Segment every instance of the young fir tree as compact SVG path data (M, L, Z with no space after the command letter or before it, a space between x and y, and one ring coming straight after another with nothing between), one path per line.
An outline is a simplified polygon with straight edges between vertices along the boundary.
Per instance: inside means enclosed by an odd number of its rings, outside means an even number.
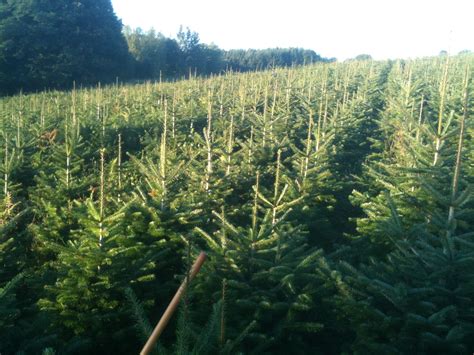
M32 241L31 235L28 231L28 225L31 221L31 213L26 201L20 199L21 185L14 183L19 161L15 159L15 149L9 151L7 143L2 155L3 161L0 178L2 189L0 201L0 309L1 316L0 329L3 338L0 344L0 351L8 353L25 350L27 346L39 345L39 348L30 349L41 349L47 337L40 329L44 323L37 319L36 314L37 310L34 305L38 298L34 285L38 282L33 268L38 264L31 250Z
M250 321L256 321L256 326L250 332L239 349L243 351L277 351L280 347L291 348L301 347L300 351L309 350L304 347L306 334L320 331L323 326L313 312L314 300L320 285L317 278L312 272L316 266L318 258L322 258L321 252L310 248L306 243L306 237L300 226L294 225L287 219L292 207L301 202L302 198L289 200L287 196L289 185L282 183L280 151L278 152L272 192L261 186L261 178L258 174L254 190L254 200L249 204L250 220L246 225L234 225L223 209L213 214L221 229L211 235L200 228L196 228L196 232L205 240L209 250L210 260L205 267L206 271L197 286L201 298L212 292L214 300L222 300L223 314L220 321L221 344L225 344L228 337L232 338L248 326Z
M391 241L384 227L384 220L391 217L390 205L387 200L386 191L390 192L390 197L395 203L402 223L407 227L430 219L430 210L437 208L429 189L430 185L444 186L447 194L446 186L450 186L449 173L454 165L454 159L457 143L458 118L463 115L460 109L464 106L462 102L463 92L460 84L456 86L450 83L448 75L448 63L444 63L437 88L430 87L424 88L421 83L428 80L424 72L419 73L422 77L416 77L417 66L412 64L402 67L396 66L392 72L387 94L388 102L379 124L382 135L375 143L380 153L373 154L365 168L366 181L362 178L360 183L366 186L365 192L355 191L353 195L353 202L362 207L366 216L357 220L358 233L372 239L374 246L391 249ZM463 82L462 75L457 82ZM423 211L428 211L428 215Z
M227 340L224 346L220 341L221 337L219 325L223 315L222 303L220 301L212 305L212 310L205 323L199 324L189 318L189 304L186 303L187 296L185 295L185 299L178 310L175 332L172 344L168 346L163 345L162 341L158 342L152 352L154 354L166 355L171 354L201 354L205 353L228 354L232 354L256 323L253 322L242 331L236 339L232 340ZM136 295L130 287L125 290L130 310L130 312L135 322L135 328L141 339L143 344L145 344L153 330L145 311L143 304L138 299ZM167 326L167 333L172 332L173 324ZM193 292L188 289L187 293Z
M15 337L14 333L16 330L15 325L20 314L20 311L15 292L15 288L19 283L24 275L19 274L7 282L2 282L0 289L0 330L2 333L3 340L0 344L0 351L7 352L14 352L16 344L14 342Z
M158 216L148 209L132 200L126 203L116 201L108 192L108 184L105 162L105 150L100 151L99 188L91 193L90 197L84 200L75 200L71 210L77 221L76 227L70 231L69 239L65 243L50 241L50 248L57 252L57 260L54 265L57 281L47 287L47 294L39 303L42 310L47 311L54 317L53 325L63 327L61 335L82 341L83 351L99 344L102 350L124 351L125 343L116 341L125 334L130 326L123 292L126 287L136 287L139 291L140 296L146 295L146 301L152 305L164 292L168 297L166 283L161 284L162 289L157 294L157 276L170 266L165 256L171 249L170 236L165 236ZM136 339L131 339L126 346L133 349L136 344Z
M359 230L373 241L366 243L369 251L371 242L385 247L370 250L371 257L357 269L346 263L341 264L342 277L328 274L338 285L340 293L335 302L348 315L356 334L353 350L359 353L375 352L392 353L462 353L473 347L472 338L474 327L472 293L474 280L469 270L473 267L472 236L472 176L467 174L465 166L467 147L473 145L466 133L470 101L468 74L464 77L462 90L455 90L450 92L462 93L462 107L445 115L444 101L447 96L447 63L440 83L439 96L432 98L438 108L434 127L429 124L432 118L428 115L415 120L406 105L411 100L404 100L398 120L400 125L395 133L398 137L390 153L393 166L388 166L387 162L377 162L376 169L369 169L370 176L382 184L385 191L361 205L368 215L359 222ZM404 85L406 95L400 97L409 98L410 73ZM381 252L390 250L386 256Z
M66 120L65 130L54 129L48 132L48 136L39 142L40 146L37 152L32 158L34 165L40 170L35 179L35 186L30 189L30 197L35 215L43 223L31 225L30 229L34 236L37 255L42 261L47 262L54 260L57 252L53 246L57 244L65 245L69 241L70 233L77 225L77 219L73 212L73 201L87 198L94 183L90 168L86 163L86 159L90 157L90 149L76 130L71 127L67 127L68 123Z

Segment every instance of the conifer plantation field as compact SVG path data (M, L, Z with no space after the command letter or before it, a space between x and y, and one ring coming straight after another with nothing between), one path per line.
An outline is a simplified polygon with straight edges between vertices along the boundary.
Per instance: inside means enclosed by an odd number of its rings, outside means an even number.
M113 85L0 98L0 354L138 354L199 252L209 255L155 349L157 354L471 354L474 350L474 55L467 54L413 60L337 62L245 73L227 73L206 78L192 76L179 82L151 82L140 85Z

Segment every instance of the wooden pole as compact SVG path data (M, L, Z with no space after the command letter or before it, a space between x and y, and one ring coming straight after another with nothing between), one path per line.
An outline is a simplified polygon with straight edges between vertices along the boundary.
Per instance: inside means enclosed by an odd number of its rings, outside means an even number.
M178 306L182 296L190 282L191 282L199 271L205 260L207 255L202 251L194 263L191 270L189 274L182 283L175 295L169 304L155 328L140 353L140 355L148 355L152 350L161 334L166 327L173 314Z

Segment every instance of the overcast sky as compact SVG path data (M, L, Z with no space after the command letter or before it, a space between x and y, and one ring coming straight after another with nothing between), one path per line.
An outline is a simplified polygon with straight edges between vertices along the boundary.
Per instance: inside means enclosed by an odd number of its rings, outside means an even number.
M123 23L132 27L140 27L145 30L153 28L167 36L174 38L181 24L199 33L202 43L214 43L224 49L244 48L301 47L314 50L319 54L326 57L336 57L342 60L363 53L371 54L375 59L402 58L436 55L442 50L446 50L453 54L465 49L474 50L474 0L324 0L233 0L112 0L116 13Z

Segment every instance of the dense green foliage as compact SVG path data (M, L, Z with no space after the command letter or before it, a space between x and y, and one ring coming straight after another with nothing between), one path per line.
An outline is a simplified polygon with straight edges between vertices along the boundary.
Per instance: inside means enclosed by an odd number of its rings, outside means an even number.
M214 45L200 43L199 34L189 29L180 28L176 39L168 38L152 30L145 32L140 29L133 30L127 26L124 32L132 55L135 59L135 77L142 79L156 79L160 78L171 79L187 76L191 73L201 75L218 74L228 70L243 72L267 69L277 67L291 67L291 66L333 61L335 59L327 59L321 57L313 51L299 48L276 48L260 50L253 49L247 50L223 50Z
M230 72L207 79L194 76L180 82L91 88L0 99L0 335L0 353L137 353L199 252L204 249L209 257L182 302L181 309L164 333L156 352L166 354L248 353L303 354L469 354L474 347L474 205L472 187L474 183L473 55L406 61L352 61L238 74ZM184 30L174 51L194 51L197 38Z
M236 71L245 71L280 66L300 65L325 60L312 51L297 49L279 49L240 51L223 51L216 46L200 43L199 35L189 29L180 28L176 39L167 38L152 30L145 32L139 29L133 30L126 27L122 34L122 25L115 14L110 0L67 0L57 1L35 0L0 0L0 95L39 91L46 89L71 89L75 83L77 87L100 84L105 84L117 81L124 82L135 79L144 80L175 80L191 74L201 76L220 73L230 68Z
M299 48L271 48L259 50L254 49L244 50L228 50L223 53L224 62L226 66L236 71L243 71L262 70L274 67L288 67L294 65L312 64L318 62L326 62L335 60L323 58L314 52L315 51Z
M71 0L55 1L33 0L1 0L0 5L0 94L14 92L20 90L41 90L45 88L71 88L74 81L84 85L114 81L117 76L126 76L131 64L126 42L121 32L122 25L114 13L110 0Z

